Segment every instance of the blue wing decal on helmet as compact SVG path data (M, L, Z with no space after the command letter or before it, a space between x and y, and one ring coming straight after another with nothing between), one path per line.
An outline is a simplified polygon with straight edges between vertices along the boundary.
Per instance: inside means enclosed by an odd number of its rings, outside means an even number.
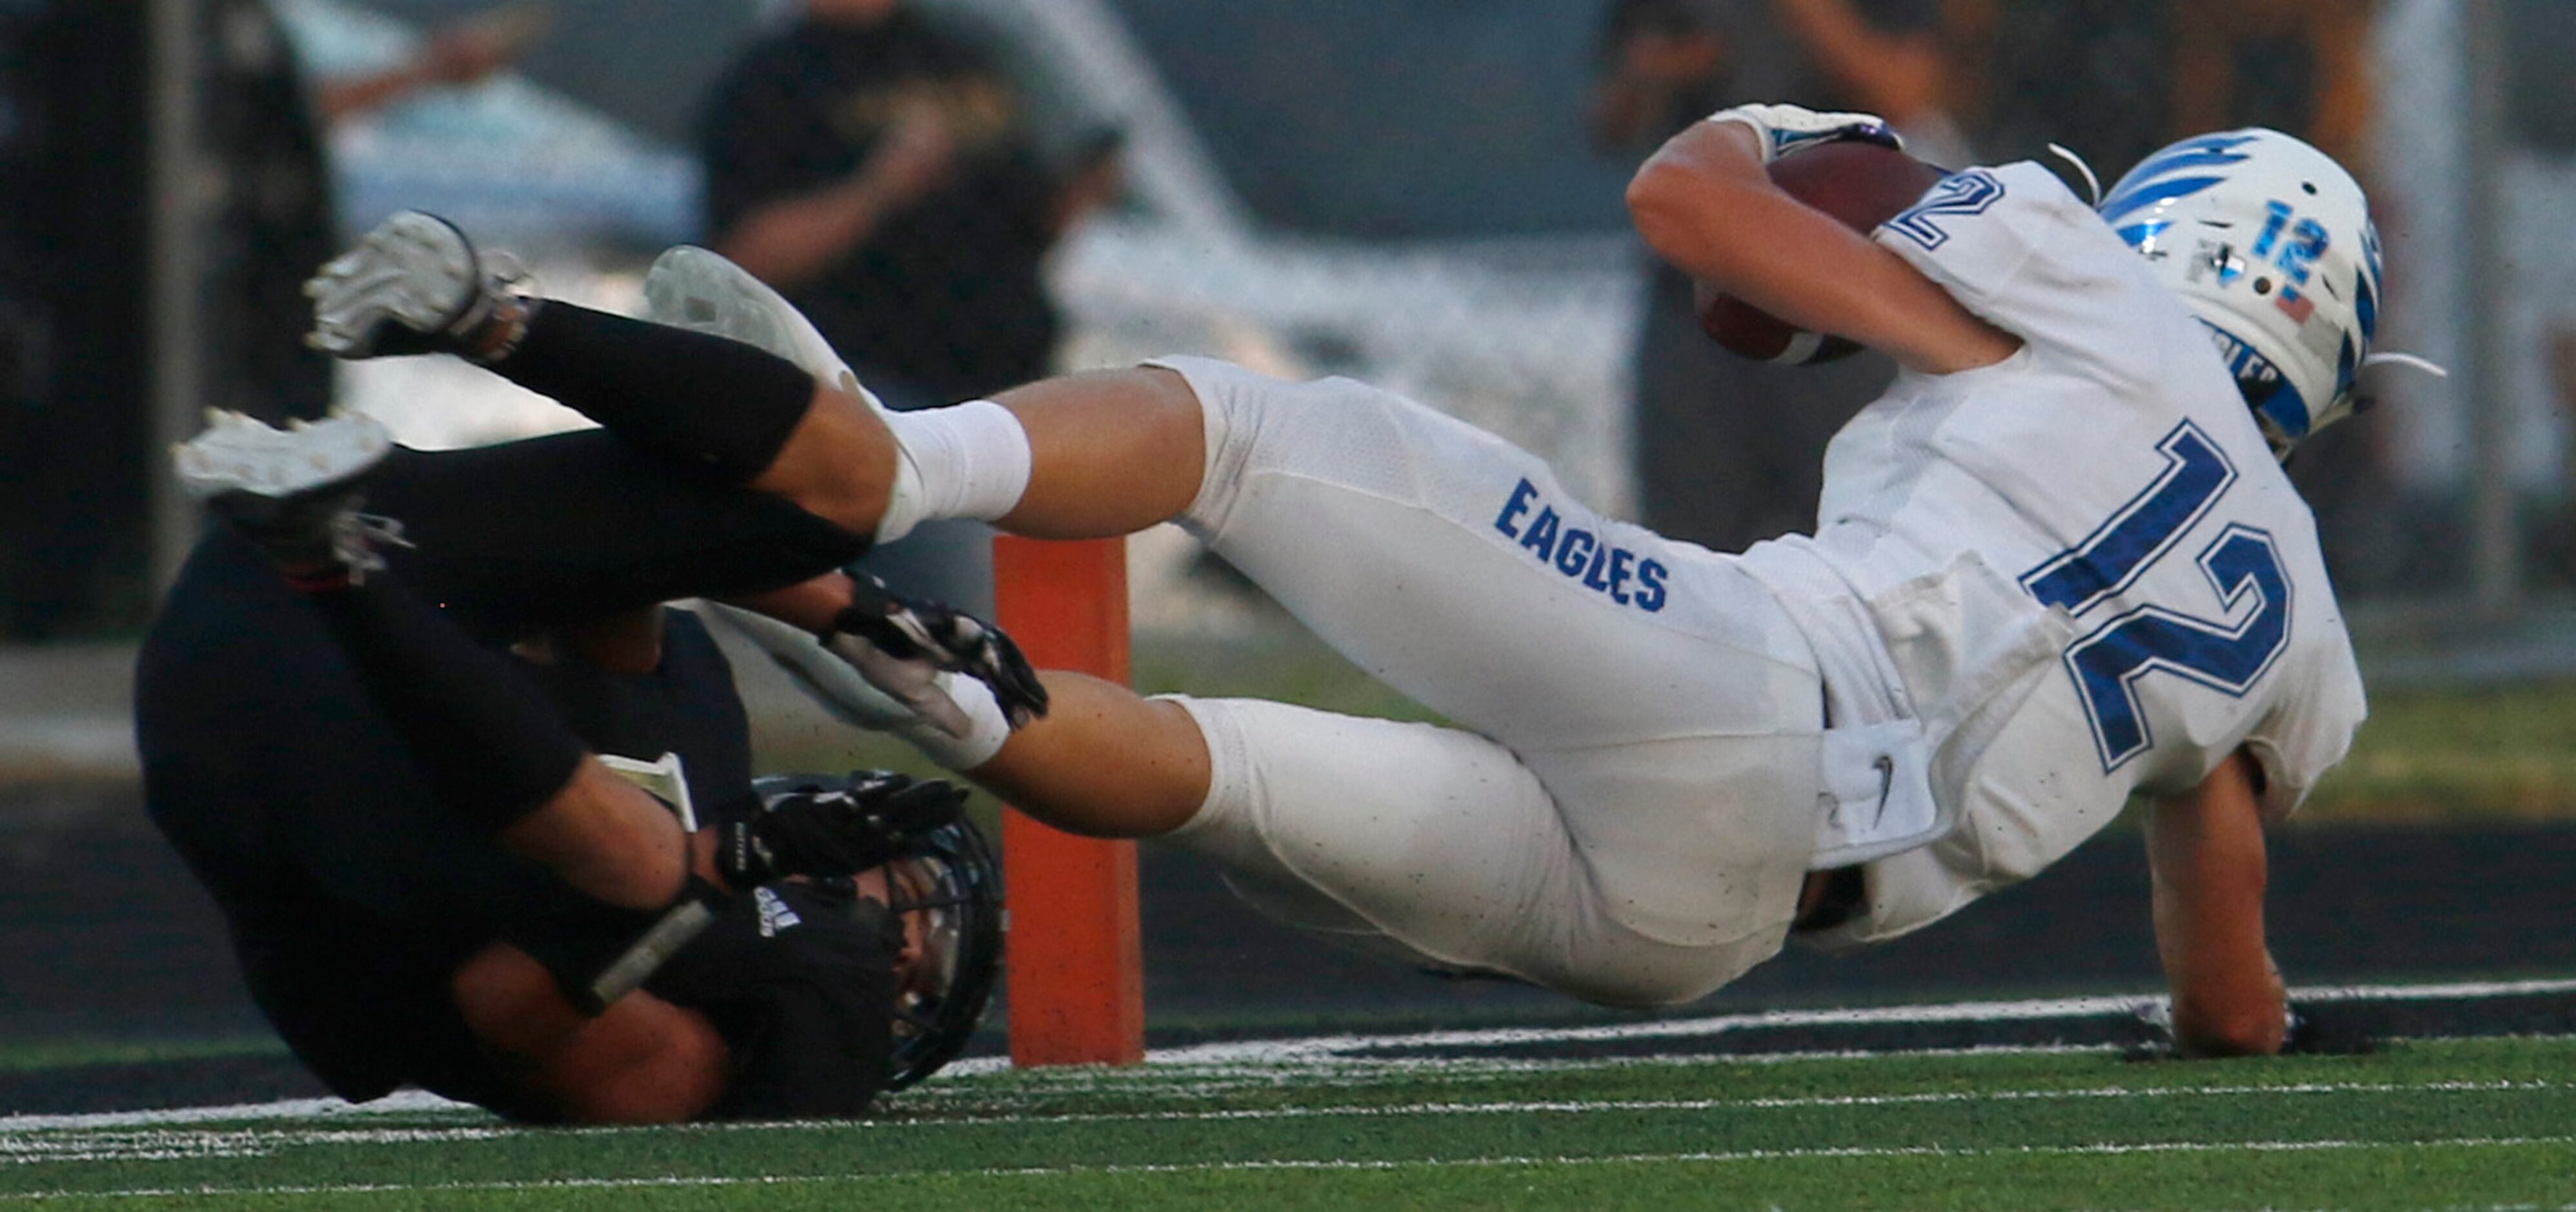
M2106 221L2113 221L2143 206L2196 194L2224 180L2222 175L2207 175L2170 179L2170 174L2191 169L2223 169L2250 159L2249 153L2234 150L2255 140L2255 136L2227 134L2185 140L2156 153L2127 172L2097 208Z
M2132 247L2143 250L2146 243L2171 226L2170 220L2153 220L2118 229L2116 233L2119 238Z
M2233 150L2254 141L2254 135L2212 135L2171 145L2132 168L2122 179L2123 183L2141 183L2161 175L2186 168L2214 168L2240 163L2250 158L2249 154Z
M2217 176L2180 177L2155 183L2139 182L2117 189L2101 206L2100 215L2107 222L2114 222L2132 212L2157 203L2194 195L2220 183L2225 179Z

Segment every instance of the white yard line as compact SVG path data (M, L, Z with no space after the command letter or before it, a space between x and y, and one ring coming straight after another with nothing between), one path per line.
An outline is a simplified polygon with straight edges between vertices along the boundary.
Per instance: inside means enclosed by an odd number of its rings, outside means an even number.
M1311 1159L1088 1166L1007 1167L939 1173L988 1177L1056 1177L1080 1175L1185 1174L1256 1171L1388 1171L1539 1166L1753 1162L1814 1159L1941 1158L2327 1152L2373 1149L2469 1148L2492 1149L2576 1146L2576 1136L2470 1137L2409 1141L2106 1142L2072 1145L1983 1148L1919 1147L1850 1147L1575 1156L1513 1155L1466 1158L1386 1160ZM787 1177L673 1176L419 1184L351 1184L275 1187L183 1187L0 1193L0 1203L38 1202L69 1198L203 1198L211 1196L327 1196L353 1194L792 1186L849 1182L916 1181L920 1173L896 1172Z
M1217 1043L1153 1051L1141 1069L1081 1069L1062 1071L1068 1084L1157 1084L1175 1079L1175 1070L1221 1070L1250 1065L1305 1068L1356 1064L1369 1067L1546 1068L1552 1062L1391 1058L1371 1054L1395 1049L1492 1047L1531 1044L1704 1038L1752 1029L2022 1021L2067 1017L2111 1017L2128 1014L2150 999L2137 995L1994 1001L1838 1009L1782 1010L1570 1028L1512 1028ZM360 1106L329 1098L135 1112L0 1116L0 1134L469 1110L473 1108L418 1091L407 1091ZM2318 986L2293 990L2293 1000L2366 1001L2468 1000L2576 993L2576 979L2415 985ZM1758 1063L1843 1056L2095 1051L2102 1048L2041 1045L1867 1052L1836 1050L1693 1058ZM949 1066L948 1073L964 1076L1007 1070L1006 1058L971 1058Z
M1534 1043L1593 1042L1707 1037L1755 1029L1873 1025L1912 1025L2122 1016L2155 999L2144 995L1968 1002L1922 1005L1766 1011L1638 1023L1550 1029L1507 1028L1465 1031L1434 1031L1382 1036L1344 1035L1306 1039L1212 1044L1160 1051L1147 1057L1150 1064L1293 1060L1396 1048L1487 1047ZM2576 978L2506 982L2464 982L2433 985L2371 985L2306 987L2291 991L2291 1000L2350 1001L2481 1000L2517 996L2576 993Z
M198 1123L386 1115L432 1111L475 1111L479 1109L418 1090L405 1090L361 1106L335 1098L295 1099L265 1103L224 1105L126 1112L0 1116L0 1133L128 1127L148 1127Z
M2495 1092L2560 1089L2560 1083L2539 1079L2520 1081L2393 1083L2308 1083L2211 1087L2090 1087L1927 1092L1895 1095L1406 1103L1274 1108L1052 1114L974 1113L919 1120L876 1120L823 1125L833 1130L879 1132L971 1126L1017 1127L1109 1123L1239 1122L1347 1118L1733 1111L2146 1098L2284 1097L2352 1094ZM73 1131L0 1137L0 1166L102 1160L167 1160L265 1156L291 1148L376 1144L442 1143L508 1138L518 1131L506 1126L460 1126L397 1129L327 1128L300 1130ZM804 1123L699 1125L689 1130L709 1132L807 1131L819 1125ZM555 1131L598 1136L668 1130L645 1128L592 1128Z

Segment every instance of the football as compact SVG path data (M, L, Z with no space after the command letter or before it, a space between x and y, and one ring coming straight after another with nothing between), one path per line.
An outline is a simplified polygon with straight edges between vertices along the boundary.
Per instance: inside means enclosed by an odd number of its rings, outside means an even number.
M1876 143L1848 140L1820 145L1777 158L1768 168L1770 177L1785 193L1865 234L1912 206L1945 172L1897 150ZM1702 329L1723 347L1744 357L1779 364L1812 364L1846 356L1860 348L1852 341L1797 328L1702 282L1695 292Z

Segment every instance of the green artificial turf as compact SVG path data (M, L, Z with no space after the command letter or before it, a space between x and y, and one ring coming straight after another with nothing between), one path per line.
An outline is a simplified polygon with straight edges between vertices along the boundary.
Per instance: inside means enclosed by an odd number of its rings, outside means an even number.
M638 1130L520 1130L468 1113L434 1112L256 1123L37 1127L1 1135L0 1206L251 1208L1212 1208L2400 1208L2556 1204L2576 1185L2576 1041L2507 1039L2402 1045L2378 1055L2216 1063L2126 1063L2097 1051L1604 1064L1331 1063L1008 1072L944 1079L896 1100L871 1123Z

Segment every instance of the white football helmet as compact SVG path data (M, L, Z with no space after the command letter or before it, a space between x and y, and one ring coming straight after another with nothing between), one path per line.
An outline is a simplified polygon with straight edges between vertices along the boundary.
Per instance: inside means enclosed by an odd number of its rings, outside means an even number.
M2361 188L2345 170L2313 146L2276 130L2250 128L2186 139L2155 152L2124 176L2097 208L2121 238L2146 257L2155 275L2207 326L2276 453L2282 459L2311 432L2353 411L2355 376L2369 355L2382 296L2382 250Z

